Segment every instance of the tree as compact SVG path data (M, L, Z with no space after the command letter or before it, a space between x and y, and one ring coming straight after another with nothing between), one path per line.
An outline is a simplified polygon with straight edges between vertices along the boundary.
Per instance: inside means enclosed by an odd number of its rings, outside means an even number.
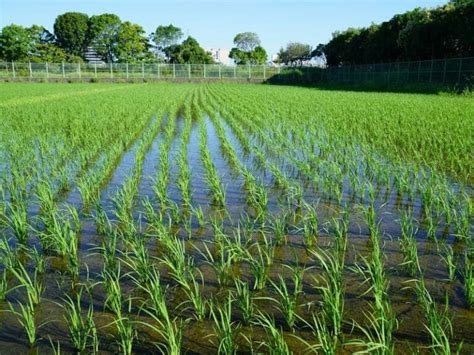
M233 41L235 46L242 51L246 52L250 52L254 50L257 46L261 46L261 42L258 35L256 33L250 32L242 32L244 33L240 33L235 36Z
M175 63L182 64L186 63L193 64L211 64L214 62L213 59L209 53L205 51L193 37L190 36L179 45L172 45L164 49L166 55L171 63Z
M148 47L149 47L147 38L144 36L145 32L143 28L136 24L126 21L121 24L117 32L117 48L115 54L119 62L136 62L143 61L143 59L147 57Z
M264 64L267 59L267 54L265 50L261 45L261 42L257 34L252 32L244 32L236 35L234 39L234 43L235 47L232 48L230 52L229 57L233 59L237 64Z
M10 61L14 61L25 60L31 53L34 49L34 43L31 29L18 25L12 24L3 28L0 34L0 57L5 60Z
M54 31L57 41L58 46L66 51L67 53L79 56L83 55L84 51L88 44L87 41L88 26L89 20L88 15L76 12L68 12L57 17L54 24Z
M89 20L87 38L88 43L92 46L96 53L106 62L114 62L116 59L118 43L118 33L120 28L121 22L120 18L116 15L112 14L103 14L96 16L92 16Z
M183 36L183 33L181 29L170 24L171 25L165 26L161 25L156 28L155 32L150 35L151 39L156 45L157 53L164 53L165 49L173 45L176 45Z
M287 44L285 49L281 48L278 54L279 62L282 63L294 65L297 64L302 65L306 61L310 60L311 58L312 49L310 45L297 42L291 42Z

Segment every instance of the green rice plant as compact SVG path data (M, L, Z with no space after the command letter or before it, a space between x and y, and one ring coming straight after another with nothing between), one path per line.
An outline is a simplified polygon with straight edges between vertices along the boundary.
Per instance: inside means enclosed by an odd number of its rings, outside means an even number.
M200 227L204 227L206 224L204 213L201 206L197 206L199 207L192 207L192 213L196 218Z
M342 331L343 316L344 308L344 289L342 277L344 265L344 263L340 256L326 252L322 250L318 251L311 250L310 252L312 256L318 260L325 274L325 277L322 285L316 287L322 293L322 317L324 317L321 321L329 327L331 334L333 343L337 343L339 337Z
M212 267L216 275L219 286L223 287L227 285L232 278L232 268L233 262L232 253L228 252L223 248L219 248L217 258L215 258L209 249L206 243L204 243L205 253L198 249L198 251L203 257L208 265Z
M5 270L3 270L2 275L0 279L0 302L1 302L5 301L7 293L9 292L8 285L7 275L7 271Z
M20 262L17 250L11 247L10 243L10 239L6 239L5 237L1 237L0 240L0 251L2 259L1 258L3 265L4 265L6 270L9 270L14 269L18 267Z
M204 281L201 275L201 283L198 282L192 273L188 282L184 285L184 291L188 298L188 299L180 304L190 304L194 312L195 318L198 320L203 320L208 312L208 301L203 297L201 293L201 289L204 284Z
M463 274L464 286L466 301L467 306L470 307L474 306L474 264L471 260L467 252L466 252L464 256L464 270Z
M9 270L16 278L19 282L19 285L16 287L24 287L27 293L29 301L34 307L40 303L42 295L45 289L43 284L38 278L38 273L35 271L32 278L28 273L24 266L19 263L18 268Z
M149 272L148 283L143 283L137 278L133 278L135 285L140 289L146 293L151 304L150 307L151 310L159 312L163 304L166 300L166 292L167 288L163 287L160 280L160 274L156 267L152 266ZM157 313L156 316L161 318L161 314Z
M294 287L293 292L295 294L301 294L303 291L303 284L304 276L307 271L312 269L314 267L307 267L303 265L300 265L297 257L295 255L295 265L291 265L283 264L283 267L287 268L291 273Z
M269 166L271 172L272 172L276 185L285 191L289 190L290 184L288 178L284 175L278 167L277 165L270 163Z
M394 346L393 333L397 326L397 322L389 301L383 301L382 309L377 309L373 306L371 313L365 314L368 324L369 325L365 327L355 322L353 327L359 330L364 335L365 339L353 339L344 345L357 346L365 349L356 353L368 353L388 355L394 354Z
M265 287L268 277L269 269L269 265L268 256L262 247L258 244L256 244L257 250L257 256L255 259L247 250L247 255L245 259L249 264L252 274L254 277L254 290L261 290Z
M20 324L24 329L27 335L28 342L31 347L35 345L37 340L37 334L38 328L42 325L38 325L36 319L36 315L35 308L36 310L36 305L30 293L28 293L27 300L25 304L19 302L19 311L15 310L14 304L9 303L9 308L11 313L16 315Z
M106 298L104 302L104 308L108 309L116 314L118 319L122 318L122 312L124 301L121 288L120 281L121 279L120 262L115 270L111 270L105 269L102 271L101 278L102 279L101 283L104 287L106 294Z
M74 299L68 295L63 300L63 306L65 313L65 318L68 328L70 339L76 351L83 352L90 342L93 335L93 331L96 327L93 319L94 315L93 305L90 304L85 315L83 315L81 303L83 288L80 288L76 294Z
M95 205L95 212L92 217L93 217L97 230L98 234L102 235L106 235L109 234L111 229L112 229L110 221L100 201L97 201Z
M17 203L9 205L9 209L8 214L6 217L7 223L12 230L15 237L20 244L25 244L28 240L30 227L28 221L26 201L18 201Z
M441 258L445 263L447 267L448 274L448 278L450 281L454 281L456 276L456 269L457 269L453 250L451 246L450 245L446 245L445 250L445 256L441 256Z
M270 282L280 298L278 300L270 297L266 298L278 304L278 308L285 318L288 326L292 330L298 317L296 310L298 305L298 293L292 292L289 290L283 277L279 274L279 283L275 283L271 279Z
M369 205L368 207L363 207L363 211L369 231L369 235L371 239L372 240L377 239L380 237L380 233L379 224L377 220L375 209L373 205Z
M188 283L192 278L192 274L194 269L193 259L186 255L186 251L184 241L180 241L178 238L172 237L165 240L165 247L166 253L158 260L168 268L171 276L177 283L184 287L186 287Z
M272 219L270 223L270 227L274 237L275 243L278 246L285 244L286 244L286 237L288 229L287 216L288 215L286 215L280 216L276 216Z
M218 349L218 354L236 354L238 350L238 344L236 341L236 334L239 328L239 327L232 319L232 305L234 301L230 292L226 301L222 307L214 305L211 309L211 316L214 323L213 328L215 335L219 342Z
M31 250L30 255L31 260L34 262L35 266L35 270L39 273L44 273L46 268L46 259L44 253L38 251L36 247L34 247L29 250Z
M403 265L408 273L412 277L416 277L417 273L419 269L418 254L415 233L416 235L416 230L413 219L412 212L408 211L409 212L402 213L400 219L401 231L400 248L403 255Z
M448 315L449 314L448 305L449 305L447 296L444 310L440 311L437 306L437 304L427 289L423 277L413 281L416 283L415 290L418 302L422 308L427 322L425 326L431 338L431 348L433 352L447 354L451 353L450 338L453 330L451 321Z
M133 346L134 342L138 335L137 331L134 326L134 322L127 317L122 316L116 319L114 323L117 328L117 342L121 353L125 355L132 354Z
M132 239L127 242L127 247L128 251L124 253L123 263L129 267L134 273L140 282L141 283L145 284L149 282L149 271L151 267L151 263L147 247L145 245L145 241L143 237L137 236L136 238Z
M285 339L283 335L283 331L277 328L275 322L274 318L266 314L259 312L256 317L255 324L261 326L265 330L266 336L266 340L260 342L260 347L264 347L266 351L270 354L277 354L281 355L292 354Z
M248 283L243 281L239 279L234 279L235 289L235 299L237 306L241 313L243 318L243 321L248 324L253 320L255 313L254 297L252 295Z
M329 326L326 322L324 315L320 316L316 315L313 311L312 316L311 323L301 318L300 318L311 330L313 336L316 340L316 344L311 344L307 341L303 339L297 338L304 343L307 347L307 351L316 353L321 352L325 354L330 355L336 354L337 349L338 345L338 339L333 334Z
M182 351L183 321L177 318L171 319L165 302L161 302L159 309L154 309L153 311L143 310L157 325L152 324L150 321L142 322L144 321L137 321L137 323L147 327L158 334L163 339L162 342L156 344L159 350L166 354L175 355L180 355ZM160 313L160 317L156 315Z

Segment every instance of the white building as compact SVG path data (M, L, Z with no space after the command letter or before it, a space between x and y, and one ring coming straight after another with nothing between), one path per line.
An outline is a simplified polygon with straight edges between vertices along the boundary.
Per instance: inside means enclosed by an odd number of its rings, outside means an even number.
M210 48L206 50L211 54L211 55L216 63L218 63L226 65L230 65L232 62L232 60L229 56L230 52L230 50L222 48Z

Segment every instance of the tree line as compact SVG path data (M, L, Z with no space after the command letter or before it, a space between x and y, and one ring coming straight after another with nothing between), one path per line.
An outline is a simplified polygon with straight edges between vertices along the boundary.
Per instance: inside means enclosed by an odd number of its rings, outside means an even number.
M179 63L214 63L213 57L191 36L185 37L181 29L172 25L159 25L153 33L147 35L142 27L129 21L123 21L115 14L90 15L76 12L69 12L56 17L52 33L43 26L34 25L28 28L14 24L6 26L0 31L0 60L13 61L46 62L80 62L84 60L88 47L105 62L151 63L156 62ZM431 59L451 57L461 57L474 56L474 0L450 0L447 4L434 8L418 8L393 16L390 20L362 28L349 28L343 31L334 32L331 40L327 43L318 45L314 48L309 44L297 42L290 42L278 52L276 61L283 64L294 66L302 65L316 58L331 66ZM245 32L236 35L233 41L234 45L229 56L238 64L263 64L269 59L257 33Z
M411 61L452 57L467 57L474 56L474 0L453 0L446 4L435 8L415 8L414 10L393 16L390 20L363 28L350 28L341 32L335 32L331 40L326 44L321 44L312 52L312 56L325 58L326 62L329 66L353 64L363 64L402 61Z
M77 12L68 12L58 16L55 20L52 33L43 26L35 25L28 27L12 24L4 27L0 33L0 60L9 61L44 62L83 62L89 49L103 61L109 63L119 62L138 63L147 63L162 62L182 64L187 63L199 63L212 64L214 60L210 53L203 49L195 38L188 36L183 40L184 35L181 29L173 25L159 25L154 32L148 35L142 27L129 21L123 21L115 14L105 14L90 16L86 14ZM250 32L236 34L230 56L238 64L262 64L266 62L267 55L257 34Z

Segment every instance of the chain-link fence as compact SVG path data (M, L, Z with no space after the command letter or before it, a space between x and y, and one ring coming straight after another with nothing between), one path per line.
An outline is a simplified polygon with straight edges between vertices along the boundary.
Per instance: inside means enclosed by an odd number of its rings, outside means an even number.
M354 83L364 82L383 83L428 83L448 85L471 85L474 81L474 57L467 58L453 58L406 62L400 62L360 65L347 65L334 67L320 68L309 67L291 68L286 68L281 71L280 75L272 78L271 82L299 82L304 83L327 82Z
M226 79L265 80L279 72L280 68L263 65L237 65L231 66L215 64L139 64L117 63L98 64L82 63L27 63L5 62L0 64L0 78L61 79L90 79L94 78L101 79Z
M191 79L266 80L277 83L303 83L334 82L353 83L364 82L387 83L430 83L451 85L456 84L470 85L474 79L474 58L454 58L408 62L401 62L361 65L348 65L322 68L309 66L295 67L280 67L261 65L235 65L231 66L216 64L139 64L117 63L98 64L84 63L26 63L6 62L0 63L0 79L94 79Z

